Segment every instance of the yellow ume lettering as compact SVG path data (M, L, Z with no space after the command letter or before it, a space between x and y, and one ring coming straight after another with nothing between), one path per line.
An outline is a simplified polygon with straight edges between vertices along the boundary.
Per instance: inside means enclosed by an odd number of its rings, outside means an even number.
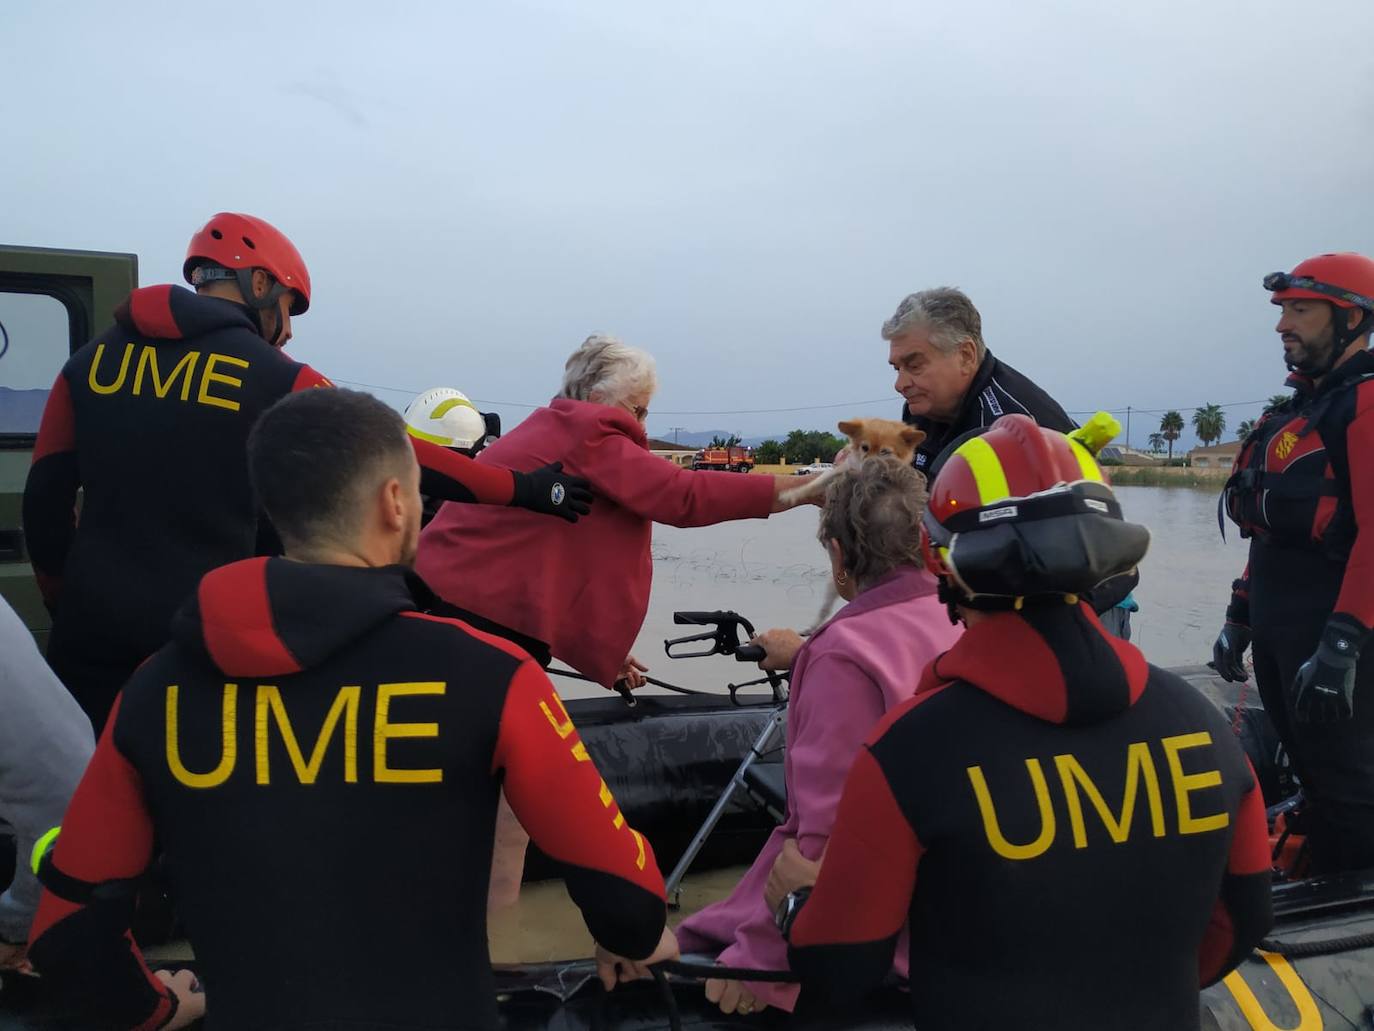
M171 349L148 344L140 345L130 342L124 346L115 368L113 356L106 364L106 344L98 343L88 373L88 387L96 395L113 395L127 388L132 396L147 396L144 386L150 386L152 395L159 399L167 399L180 380L179 400L191 403L192 388L195 383L195 404L235 411L241 410L241 403L230 395L242 388L243 380L220 369L249 369L248 360L211 351L201 364L202 351L190 350L178 359L164 380L160 362L169 361L168 353ZM196 371L199 364L200 370L198 385ZM131 365L134 369L132 380L129 374Z
M539 702L539 708L560 740L566 741L574 732L575 728L559 696L555 692L552 702L558 711L557 715L544 700ZM638 832L629 828L637 849L636 865L639 870L645 869L646 853L643 837ZM615 803L613 795L605 781L600 779L598 791L599 799L604 808L610 809ZM578 740L569 749L577 762L591 762L591 758L582 742ZM627 825L623 815L617 807L611 823L617 831Z
M343 782L357 783L359 776L359 719L362 687L357 685L342 686L335 695L306 758L292 721L281 691L276 685L257 685L254 703L253 740L255 783L271 786L270 746L273 729L281 739L297 781L302 785L315 785L332 742L341 737ZM378 783L419 784L443 782L442 769L393 768L390 747L395 739L438 737L440 724L432 722L393 723L389 717L393 699L409 696L443 696L447 686L441 682L380 684L377 692L373 730L373 780ZM207 772L192 772L185 763L179 686L168 685L165 697L165 749L169 772L181 785L203 790L223 785L235 772L238 756L238 717L239 685L227 682L222 688L220 703L220 757L216 766Z
M98 373L106 347L104 343L97 344L96 351L88 375L88 385L94 393L104 395L116 393L123 387L127 374L131 356L134 350L134 345L131 341L125 347L116 378L112 383L102 384L98 381Z
M967 769L983 821L985 833L994 851L1005 858L1015 860L1033 859L1044 853L1053 842L1056 832L1056 820L1044 772L1038 759L1030 758L1025 761L1033 787L1041 823L1041 831L1037 838L1025 845L1012 845L1002 834L992 799L981 767L974 766Z
M1229 824L1229 815L1224 812L1201 818L1193 817L1188 794L1193 791L1220 786L1222 782L1220 771L1213 769L1193 775L1184 775L1179 754L1182 750L1212 745L1211 734L1204 732L1166 738L1161 742L1166 754L1174 786L1179 818L1179 834L1196 834L1224 828Z
M198 774L190 772L182 762L179 745L179 685L171 685L166 689L165 710L165 733L166 755L170 771L177 780L188 787L202 789L217 787L225 782L233 772L237 757L237 684L225 684L222 692L221 757L219 764L208 773Z
M1123 844L1130 835L1139 783L1142 778L1145 783L1154 837L1164 837L1165 828L1158 777L1146 743L1138 742L1129 745L1127 757L1127 776L1120 818L1114 815L1097 787L1075 757L1070 754L1056 755L1055 760L1065 794L1075 846L1080 849L1087 847L1087 835L1079 793L1080 786L1093 805L1114 843Z
M391 723L388 717L392 698L419 695L444 695L447 685L441 682L379 684L374 727L374 780L379 783L437 783L442 781L442 769L391 769L387 763L388 740L396 738L437 737L439 732L438 723Z
M1073 845L1077 849L1088 848L1090 838L1082 798L1088 800L1113 844L1127 844L1134 829L1138 798L1143 784L1152 837L1161 838L1168 832L1158 769L1148 742L1135 742L1126 747L1124 788L1119 810L1115 812L1076 755L1062 754L1053 757L1068 816ZM1039 758L1026 758L1025 762L1041 828L1032 841L1020 845L1007 840L982 766L971 766L966 769L987 841L996 854L1006 859L1022 861L1040 857L1053 846L1058 832L1050 786ZM1212 745L1212 738L1206 731L1161 739L1157 744L1165 755L1176 802L1178 835L1189 835L1221 830L1229 825L1228 812L1195 817L1190 794L1221 785L1221 771L1212 768L1195 774L1184 774L1180 752Z
M188 401L196 364L200 356L199 351L190 351L177 362L165 383L160 377L156 347L145 346L140 354L135 376L132 393L136 396L141 394L145 372L149 374L154 394L159 398L166 398L178 378L184 376L181 392L181 401Z
M238 412L241 406L239 402L210 394L210 383L216 383L225 385L237 390L242 387L242 379L214 372L216 365L221 364L236 366L245 370L250 364L242 359L212 352L207 359L198 394L197 403L219 407Z
M326 716L307 763L303 757L279 689L269 685L259 685L257 693L254 728L257 784L264 785L270 784L268 725L269 714L276 723L291 762L300 783L306 785L315 784L329 743L342 716L344 723L343 745L344 753L344 780L348 783L357 783L357 725L361 686L347 686L340 689Z

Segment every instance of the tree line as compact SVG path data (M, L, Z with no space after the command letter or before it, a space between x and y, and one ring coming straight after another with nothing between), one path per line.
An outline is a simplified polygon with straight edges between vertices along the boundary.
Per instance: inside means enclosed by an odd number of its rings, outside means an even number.
M760 464L777 464L785 461L790 464L806 464L816 460L831 462L837 452L849 442L845 439L827 431L794 429L781 441L773 439L765 440L754 448L755 461Z
M1207 403L1194 410L1191 421L1192 425L1203 447L1222 440L1226 425L1225 412L1219 404ZM1159 429L1148 436L1148 448L1151 453L1158 454L1166 450L1171 460L1173 445L1185 428L1184 417L1178 410L1170 410L1162 416ZM1270 397L1263 408L1266 413L1287 402L1290 396L1286 394L1277 394ZM1244 440L1254 428L1256 420L1246 419L1237 426L1237 437Z
M847 440L827 431L794 429L782 440L767 439L754 448L755 461L761 464L806 464L815 460L830 461ZM1191 418L1191 424L1203 447L1221 441L1226 429L1226 414L1220 403L1207 403L1195 409ZM1153 454L1167 453L1170 460L1173 456L1173 447L1187 426L1183 414L1177 410L1169 410L1162 416L1158 430L1148 436L1148 450ZM741 442L739 435L715 436L707 447L738 446ZM1269 397L1264 409L1266 413L1289 400L1289 395L1277 394ZM1237 427L1237 437L1244 440L1254 428L1255 420L1245 419Z

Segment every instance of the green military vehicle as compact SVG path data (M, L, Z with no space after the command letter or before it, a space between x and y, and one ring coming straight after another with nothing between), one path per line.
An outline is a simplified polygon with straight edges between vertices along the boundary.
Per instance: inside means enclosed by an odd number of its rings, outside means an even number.
M14 608L44 647L50 624L29 564L21 520L23 489L48 391L68 356L112 322L114 309L137 284L137 257L132 254L8 246L0 245L0 593Z

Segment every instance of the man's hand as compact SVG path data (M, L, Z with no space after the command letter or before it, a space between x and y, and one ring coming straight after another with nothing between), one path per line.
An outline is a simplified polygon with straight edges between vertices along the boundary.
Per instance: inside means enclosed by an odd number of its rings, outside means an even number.
M1316 651L1299 669L1293 688L1294 719L1299 722L1334 722L1352 718L1356 672L1361 646L1369 631L1352 619L1335 616L1328 622Z
M27 974L32 972L32 967L27 958L27 943L11 943L0 941L0 971L13 971Z
M598 976L607 992L613 990L616 984L652 976L648 968L660 962L680 959L680 952L677 940L671 928L665 926L658 945L650 956L642 960L631 960L608 951L598 944L596 948L595 955Z
M649 669L632 655L628 655L616 677L617 682L623 681L631 690L635 690L645 685L646 679L644 675Z
M825 854L824 849L819 860L813 861L803 857L794 838L786 838L782 850L774 862L766 882L764 893L769 913L775 913L785 896L798 888L812 886L816 883Z
M1244 654L1251 642L1251 632L1249 627L1227 620L1214 644L1212 666L1222 678L1229 682L1243 682L1247 680L1248 675L1244 665Z
M767 1008L767 1003L760 1003L740 981L731 980L708 979L705 983L705 993L708 1001L718 1005L722 1013L747 1015Z
M759 668L766 671L777 671L790 669L797 653L804 644L803 638L794 630L783 628L774 628L763 632L752 638L748 643L762 647L766 653L765 658L758 663Z
M156 971L154 976L164 983L176 998L178 1003L177 1010L171 1021L164 1026L165 1031L177 1031L204 1017L206 1012L206 998L198 980L190 969L183 969L175 972L163 970Z
M592 494L589 481L583 478L564 473L562 463L557 461L528 473L514 472L514 492L511 504L535 512L557 516L571 522L588 513L592 502Z

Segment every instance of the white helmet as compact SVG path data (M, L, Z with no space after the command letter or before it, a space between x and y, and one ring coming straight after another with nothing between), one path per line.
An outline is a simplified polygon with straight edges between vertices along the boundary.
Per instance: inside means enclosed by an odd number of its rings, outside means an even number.
M484 440L486 433L485 420L465 395L453 388L434 388L421 393L408 406L404 414L408 432L416 438L451 448L468 449Z

